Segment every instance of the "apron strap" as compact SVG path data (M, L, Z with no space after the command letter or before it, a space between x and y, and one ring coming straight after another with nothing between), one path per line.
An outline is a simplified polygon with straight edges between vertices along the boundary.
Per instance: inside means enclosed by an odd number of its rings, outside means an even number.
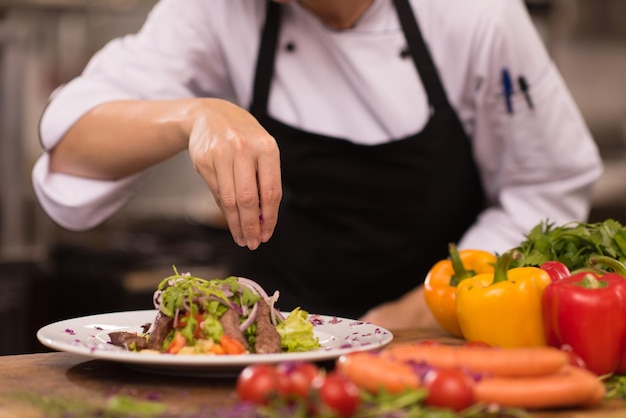
M250 108L251 113L256 115L266 113L271 81L274 71L274 66L276 51L278 44L278 38L280 26L281 12L281 4L271 1L267 1L265 25L262 30L260 45L257 60L252 102Z
M409 47L410 54L426 91L430 104L436 108L441 105L448 105L447 96L441 82L435 65L417 23L415 16L408 0L394 0L394 4Z

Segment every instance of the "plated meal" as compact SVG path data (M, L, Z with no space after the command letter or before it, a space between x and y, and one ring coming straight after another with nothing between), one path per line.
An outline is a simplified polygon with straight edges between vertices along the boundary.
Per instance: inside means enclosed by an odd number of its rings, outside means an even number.
M55 350L78 354L90 358L119 362L133 368L155 373L201 377L210 377L236 374L248 365L289 361L309 361L316 362L332 360L350 352L376 350L389 344L394 337L390 331L377 325L352 319L306 312L303 308L288 312L277 311L275 304L278 293L269 295L254 281L243 278L205 280L177 272L172 276L164 279L155 291L154 298L156 309L98 314L63 320L41 327L36 336L43 345ZM231 343L242 337L238 343L248 348L241 352L241 347ZM280 349L277 349L276 332L280 337ZM229 354L224 347L234 350L240 354ZM233 312L238 314L239 327L233 317ZM184 345L177 333L185 337ZM198 304L193 303L195 293ZM266 338L265 333L275 336Z
M280 295L277 291L270 297L259 284L247 278L235 277L207 280L187 274L180 274L175 270L175 274L163 280L159 285L154 295L154 303L157 313L153 323L144 325L145 332L114 331L110 333L111 343L131 351L146 351L171 354L262 354L311 351L320 348L319 339L314 335L313 324L309 321L307 312L297 308L285 316L273 306Z

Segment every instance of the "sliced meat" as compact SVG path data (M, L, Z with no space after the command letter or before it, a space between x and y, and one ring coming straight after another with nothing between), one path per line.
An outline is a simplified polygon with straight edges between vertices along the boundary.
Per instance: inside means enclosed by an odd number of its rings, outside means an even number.
M155 320L154 327L150 334L148 341L148 348L151 349L161 351L163 343L166 337L173 328L173 319L166 316L159 311Z
M238 341L248 350L249 346L242 331L240 329L240 323L239 314L234 310L229 308L220 318L220 322L224 330L224 334Z
M116 346L122 347L129 351L133 350L142 350L148 348L148 342L146 336L141 336L135 333L128 332L122 331L117 332L112 332L108 334L110 339L110 343Z
M266 302L261 299L259 303L256 320L257 328L257 332L255 346L255 352L260 354L275 353L281 352L281 337L273 324L272 324L270 316L270 309Z

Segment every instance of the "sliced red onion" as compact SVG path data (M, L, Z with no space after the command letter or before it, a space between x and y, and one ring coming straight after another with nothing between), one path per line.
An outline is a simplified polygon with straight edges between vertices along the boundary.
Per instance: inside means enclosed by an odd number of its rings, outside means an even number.
M178 324L180 309L176 309L174 316L174 320L173 322L175 328Z
M247 317L249 313L249 307L245 304L242 303L242 300L240 296L239 301L239 305L241 309L241 315Z
M221 290L225 297L229 298L233 296L234 294L232 290L230 290L230 287L226 286L223 285L220 290Z
M239 283L244 285L252 290L258 295L262 296L266 301L270 300L268 295L265 291L259 284L254 281L247 278L242 277L238 277L238 281Z
M182 300L182 307L183 307L185 311L191 312L191 309L190 302L188 299L188 297L183 297Z
M277 325L277 311L275 308L275 304L278 299L280 294L278 290L276 290L270 299L268 303L270 310L270 316L272 324L275 326Z
M238 282L245 286L249 288L258 295L262 297L266 302L270 308L272 319L273 324L276 325L276 318L279 318L280 320L284 320L284 316L279 310L274 307L275 303L279 296L279 292L275 291L271 298L262 287L256 282L250 279L243 277L238 277Z
M176 283L184 280L183 278L173 278L168 280L168 286L174 286ZM185 275L184 273L183 276Z
M163 291L161 290L156 290L153 295L153 304L155 308L155 309L159 310L162 303L162 295Z
M324 325L325 323L324 319L322 318L318 315L314 315L308 320L314 325L312 326Z
M253 306L251 311L245 321L240 324L240 329L242 332L246 330L255 320L258 309L258 303L255 303Z
M242 307L238 304L234 302L231 302L230 304L230 308L234 310L238 313L239 316L243 316L243 311Z

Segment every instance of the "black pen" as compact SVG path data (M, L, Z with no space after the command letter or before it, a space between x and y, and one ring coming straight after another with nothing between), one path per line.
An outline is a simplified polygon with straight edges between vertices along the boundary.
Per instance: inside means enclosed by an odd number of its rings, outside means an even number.
M529 91L529 86L524 76L520 76L518 79L518 82L520 89L524 95L525 98L529 108L532 109L534 108L533 102Z

